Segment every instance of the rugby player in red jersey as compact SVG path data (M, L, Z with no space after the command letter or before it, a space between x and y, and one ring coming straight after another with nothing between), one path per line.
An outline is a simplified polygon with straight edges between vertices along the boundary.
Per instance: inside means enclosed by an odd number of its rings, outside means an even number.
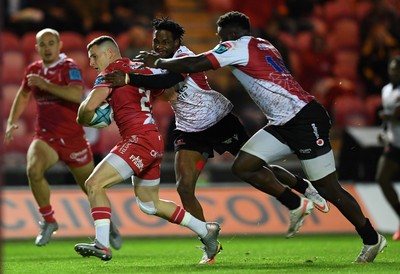
M64 162L70 170L79 186L86 193L84 184L94 167L92 152L84 133L83 126L76 124L76 115L79 105L83 98L84 86L80 69L73 59L67 57L64 53L60 53L62 46L59 33L53 29L47 28L38 32L36 36L36 47L41 59L30 64L26 70L21 85L15 98L8 118L5 136L6 145L13 141L13 132L19 128L17 122L27 107L31 98L35 98L37 109L37 116L34 136L27 153L27 174L31 190L39 207L39 211L44 219L40 224L41 230L35 241L36 246L42 246L48 243L53 233L58 230L58 224L54 216L54 210L51 204L49 183L45 176L46 171L60 161ZM113 246L118 250L121 246L121 238L116 227L112 225L110 230Z

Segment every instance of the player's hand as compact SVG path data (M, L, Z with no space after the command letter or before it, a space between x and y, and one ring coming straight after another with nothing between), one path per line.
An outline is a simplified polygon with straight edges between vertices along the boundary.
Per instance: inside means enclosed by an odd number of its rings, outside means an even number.
M103 82L107 83L111 83L111 87L120 87L125 85L129 83L126 82L127 77L128 79L130 78L126 76L126 73L120 70L115 70L110 73L106 74L105 73L102 77Z
M133 61L142 62L144 63L144 65L149 67L156 68L155 61L161 57L156 53L154 52L140 51L139 55L137 55Z
M8 124L7 122L7 127L6 129L4 143L8 144L12 143L14 138L13 137L13 131L16 129L18 129L18 125L14 124Z
M27 82L29 87L35 86L42 90L46 90L48 85L49 81L40 76L36 74L30 74L28 75L27 76Z

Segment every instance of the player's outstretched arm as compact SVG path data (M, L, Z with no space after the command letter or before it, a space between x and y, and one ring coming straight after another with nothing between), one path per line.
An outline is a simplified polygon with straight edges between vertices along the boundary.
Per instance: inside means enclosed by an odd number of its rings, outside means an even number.
M161 58L156 54L150 52L142 51L140 53L134 60L135 61L143 62L147 66L155 68L161 68L166 69L170 71L184 73L189 73L200 72L209 70L213 69L212 63L204 54L200 54L195 56L188 56L176 58Z
M168 72L163 73L159 74L146 75L134 73L126 73L120 70L116 70L103 76L103 81L107 83L111 83L111 87L119 87L127 84L138 87L143 87L151 89L164 89L169 88L174 86L185 79L180 73Z

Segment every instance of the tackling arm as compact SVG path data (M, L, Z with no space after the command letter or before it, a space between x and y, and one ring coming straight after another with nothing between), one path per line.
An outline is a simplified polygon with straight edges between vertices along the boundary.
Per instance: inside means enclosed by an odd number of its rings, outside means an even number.
M158 55L149 52L141 51L135 60L136 61L142 62L147 66L155 68L161 68L166 69L170 71L184 73L189 73L200 72L209 70L213 69L212 63L209 60L204 54L200 54L195 56L188 56L176 58L169 58L167 59L163 58L159 58Z

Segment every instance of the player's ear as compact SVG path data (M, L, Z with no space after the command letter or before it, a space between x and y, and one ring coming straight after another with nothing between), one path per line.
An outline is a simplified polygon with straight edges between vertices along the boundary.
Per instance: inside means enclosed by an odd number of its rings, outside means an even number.
M60 40L59 43L59 49L61 52L63 45L63 41Z
M174 42L174 47L177 48L180 46L180 39L175 39Z

